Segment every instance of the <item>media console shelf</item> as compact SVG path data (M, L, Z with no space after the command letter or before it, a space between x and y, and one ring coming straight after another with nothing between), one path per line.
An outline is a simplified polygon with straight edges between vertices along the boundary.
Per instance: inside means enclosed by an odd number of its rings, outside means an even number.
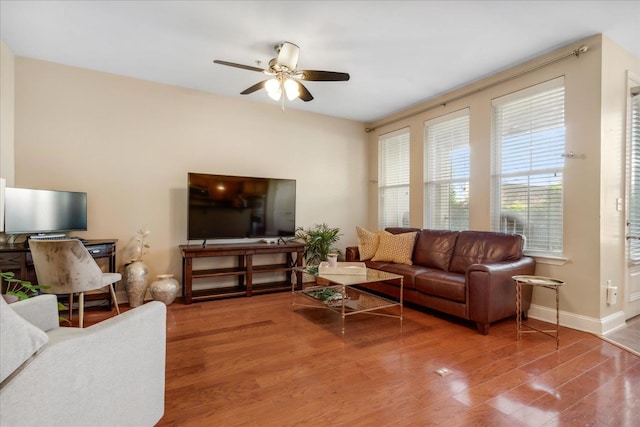
M183 279L183 295L185 304L190 304L194 301L225 297L240 296L245 296L249 297L255 294L280 291L290 291L293 268L302 264L304 244L300 243L272 244L268 243L252 243L248 244L222 244L198 245L180 245L183 261L182 265ZM211 258L217 257L237 257L237 265L232 267L204 269L193 269L194 259ZM235 278L235 285L215 287L204 289L193 290L193 280L201 279L224 278L223 277ZM285 276L283 280L265 283L261 282L254 283L254 275L265 273L281 273ZM254 264L255 257L278 254L284 255L284 262L273 264Z

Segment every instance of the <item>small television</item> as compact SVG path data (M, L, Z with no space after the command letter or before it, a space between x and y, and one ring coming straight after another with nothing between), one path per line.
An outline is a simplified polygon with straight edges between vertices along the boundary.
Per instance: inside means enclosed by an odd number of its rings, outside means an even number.
M4 195L4 220L5 234L41 234L74 231L87 231L87 194L83 192L74 192L6 187Z
M264 178L194 173L188 173L188 240L255 238L272 238L292 236L295 234L296 188L296 181L292 179Z

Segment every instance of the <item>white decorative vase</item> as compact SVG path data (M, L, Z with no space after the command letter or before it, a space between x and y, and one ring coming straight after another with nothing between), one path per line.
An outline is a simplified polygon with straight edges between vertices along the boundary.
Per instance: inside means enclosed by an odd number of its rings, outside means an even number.
M147 266L143 262L138 260L139 261L133 261L126 265L125 270L125 287L130 307L137 307L143 304L147 288L149 271Z
M150 286L151 295L154 300L163 302L167 306L171 304L175 299L179 290L179 283L173 276L173 274L163 274L157 276L157 280L153 281Z

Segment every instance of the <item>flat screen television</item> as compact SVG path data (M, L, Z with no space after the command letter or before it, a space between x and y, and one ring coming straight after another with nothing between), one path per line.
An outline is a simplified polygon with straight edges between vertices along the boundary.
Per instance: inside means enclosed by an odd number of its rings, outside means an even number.
M83 192L74 192L47 190L6 187L4 197L5 214L4 218L5 234L41 234L74 231L87 231L87 194Z
M247 238L273 238L291 236L295 235L296 181L292 179L264 178L194 173L188 173L188 240L228 239Z

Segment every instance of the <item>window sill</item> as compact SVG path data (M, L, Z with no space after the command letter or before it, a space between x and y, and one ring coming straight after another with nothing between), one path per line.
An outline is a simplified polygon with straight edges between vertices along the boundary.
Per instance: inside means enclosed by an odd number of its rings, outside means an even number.
M540 255L525 252L525 256L531 257L535 259L537 263L551 265L561 266L569 263L570 259L563 257L559 257Z

